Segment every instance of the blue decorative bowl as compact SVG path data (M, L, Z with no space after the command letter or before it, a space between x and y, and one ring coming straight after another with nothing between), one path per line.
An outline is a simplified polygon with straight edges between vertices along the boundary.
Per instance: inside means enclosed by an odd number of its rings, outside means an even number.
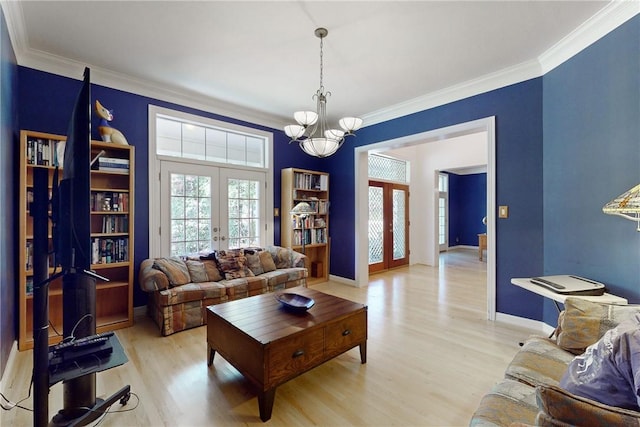
M285 309L296 312L304 312L314 306L315 302L312 298L309 298L298 294L292 293L280 293L275 295L275 297L282 305Z

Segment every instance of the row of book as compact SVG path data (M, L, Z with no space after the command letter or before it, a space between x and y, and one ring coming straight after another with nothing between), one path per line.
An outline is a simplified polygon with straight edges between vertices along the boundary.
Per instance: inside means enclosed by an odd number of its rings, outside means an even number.
M324 219L320 217L318 218L311 216L307 216L306 218L302 218L295 216L292 220L292 225L294 229L302 228L304 223L304 228L319 228L326 227L326 223Z
M117 215L118 216L111 215L107 215L102 218L102 233L128 233L128 228L129 222L127 216Z
M322 244L327 243L327 235L326 228L318 228L314 229L304 229L304 240L305 245L314 244ZM301 229L297 229L293 231L293 245L299 246L302 245L303 238L303 234Z
M26 156L27 164L46 166L62 166L64 162L64 157L65 141L29 138L27 141L26 150Z
M25 270L29 271L33 270L33 258L34 252L33 241L27 240L25 247ZM54 260L53 256L49 256L48 259L49 267L52 268L54 267Z
M102 171L113 172L125 173L129 173L130 164L129 159L108 157L101 156L97 158L97 161L92 162L92 168Z
M326 200L308 199L295 199L296 203L299 201L306 201L315 212L316 214L323 215L328 213L329 204L330 202Z
M294 174L294 188L311 190L328 191L328 175L322 175L306 173L296 172Z
M115 212L129 212L129 193L117 192L91 192L91 210L95 212L106 212L110 211Z
M108 238L94 238L92 241L92 264L107 264L121 262L125 262L129 260L129 246L128 238L118 238L114 239Z

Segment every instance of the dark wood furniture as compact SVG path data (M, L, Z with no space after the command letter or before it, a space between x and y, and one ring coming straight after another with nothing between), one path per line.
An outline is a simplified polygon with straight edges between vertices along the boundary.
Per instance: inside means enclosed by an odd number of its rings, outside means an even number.
M367 306L303 287L297 287L286 291L315 299L315 305L305 313L293 313L283 308L273 294L266 294L207 307L207 324L208 366L212 365L215 353L219 353L258 388L259 409L261 421L270 420L274 401L276 387L354 347L359 346L361 363L366 363L367 317Z

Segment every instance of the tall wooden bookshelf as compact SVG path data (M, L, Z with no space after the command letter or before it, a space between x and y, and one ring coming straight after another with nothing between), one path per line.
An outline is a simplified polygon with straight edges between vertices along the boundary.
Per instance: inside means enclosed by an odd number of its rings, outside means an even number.
M133 146L91 141L91 159L102 153L102 161L96 161L91 171L91 224L92 270L110 280L96 283L96 323L97 333L131 326L133 322L133 300L134 184L134 160L135 150ZM56 163L62 168L65 136L24 130L20 134L19 255L19 329L18 346L20 350L33 348L33 264L32 259L33 237L33 221L29 211L30 203L33 197L33 172L37 167L48 170L50 187ZM58 278L49 284L49 343L54 344L62 339L63 328L62 279ZM49 275L60 270L54 268L51 256ZM49 244L52 249L51 223L49 224Z
M291 209L299 202L308 202L316 213L304 219L305 254L310 275L308 283L320 282L328 280L329 262L329 174L321 172L292 168L288 168L281 171L281 245L302 252L302 219L290 214Z

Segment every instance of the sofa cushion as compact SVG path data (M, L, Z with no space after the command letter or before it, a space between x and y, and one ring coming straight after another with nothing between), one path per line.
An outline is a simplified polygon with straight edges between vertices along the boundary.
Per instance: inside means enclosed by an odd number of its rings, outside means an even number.
M560 348L551 340L544 337L532 336L526 340L523 346L510 363L505 372L505 377L524 382L534 387L545 384L558 385L560 380L565 372L568 364L573 360L574 355Z
M209 281L217 282L224 279L219 269L216 261L207 259L202 261L204 267Z
M185 262L187 267L191 278L191 282L197 283L210 281L209 279L203 262L194 260L188 260Z
M169 258L157 258L154 262L153 267L163 272L167 276L170 286L177 286L186 284L191 282L191 280L188 269L185 263L182 259L175 257Z
M259 252L259 257L263 272L270 272L276 270L276 266L272 256L270 252L268 251L263 251Z
M559 319L557 339L557 344L564 349L574 354L581 354L590 345L598 341L606 332L625 320L640 312L640 305L617 305L596 303L581 299L568 297L564 303L565 309Z
M544 427L589 426L597 427L626 426L640 426L640 413L607 405L582 397L574 395L569 392L558 387L550 386L539 386L536 390L537 403L540 410L536 419L536 425Z
M538 412L538 408L536 402L536 389L526 384L513 380L505 379L492 388L493 389L483 397L478 408L473 415L469 424L472 427L498 427L509 426L515 422L533 425Z
M226 287L218 282L205 282L201 283L191 283L180 286L173 287L159 292L157 304L161 306L165 306L178 304L212 298L220 298L226 295Z
M261 263L260 259L260 255L261 251L257 249L244 249L244 255L246 259L246 265L252 272L255 276L265 273Z

